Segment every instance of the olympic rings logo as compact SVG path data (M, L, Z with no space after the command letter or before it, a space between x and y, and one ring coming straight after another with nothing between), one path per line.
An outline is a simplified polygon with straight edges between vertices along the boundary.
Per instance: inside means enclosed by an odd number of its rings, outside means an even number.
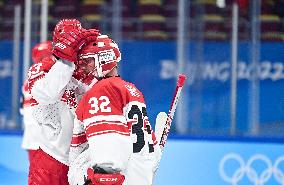
M284 185L284 174L282 170L281 169L281 163L283 167L284 161L284 155L281 156L276 159L274 163L266 156L262 154L255 154L248 159L247 162L238 154L234 153L227 153L221 160L219 166L219 173L223 180L231 184L232 185L237 185L243 178L246 175L249 180L250 181L255 185L264 185L272 176L272 174L274 178L280 185ZM238 163L238 167L232 170L235 171L231 174L225 169L225 165L226 166ZM256 167L256 163L258 164L260 163L265 166L265 169L259 168L258 170Z

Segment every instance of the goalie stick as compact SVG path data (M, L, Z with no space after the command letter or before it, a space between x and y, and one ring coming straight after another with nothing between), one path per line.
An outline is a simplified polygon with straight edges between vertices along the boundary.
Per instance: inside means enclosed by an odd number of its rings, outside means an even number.
M168 114L167 116L166 113L162 112L158 114L156 121L155 129L157 136L158 139L159 137L159 145L161 149L162 153L165 146L170 129L171 125L175 112L180 95L186 79L186 76L183 74L179 74L177 82L176 87L172 101Z

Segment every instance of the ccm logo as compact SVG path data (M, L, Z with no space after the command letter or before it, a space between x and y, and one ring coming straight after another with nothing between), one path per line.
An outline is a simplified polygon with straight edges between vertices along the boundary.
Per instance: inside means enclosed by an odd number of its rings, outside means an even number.
M116 182L117 180L117 178L100 178L100 182Z
M57 43L56 42L55 47L57 47L61 49L65 49L67 47L63 44L61 43Z

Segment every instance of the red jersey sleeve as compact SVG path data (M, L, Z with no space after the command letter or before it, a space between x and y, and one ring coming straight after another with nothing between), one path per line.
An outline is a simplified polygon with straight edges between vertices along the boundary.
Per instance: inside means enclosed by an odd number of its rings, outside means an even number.
M125 96L126 98L125 113L127 120L128 124L131 125L132 131L131 129L132 138L134 138L133 143L133 153L150 153L154 152L154 147L157 143L155 135L151 127L151 125L149 121L147 112L146 105L143 94L132 84L127 82L124 86L126 90Z
M23 96L22 103L24 108L27 107L33 106L38 104L35 99L33 99L28 88L28 80L25 80L25 81L22 87L22 92Z

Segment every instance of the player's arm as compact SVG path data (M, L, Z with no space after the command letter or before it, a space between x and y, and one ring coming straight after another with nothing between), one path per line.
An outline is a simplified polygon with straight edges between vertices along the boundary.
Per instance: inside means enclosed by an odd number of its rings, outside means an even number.
M84 151L88 148L88 144L87 139L85 132L84 126L82 120L82 118L84 110L83 108L84 106L83 104L84 100L81 101L83 102L79 104L76 110L76 113L74 122L73 133L71 142L71 146L69 156L69 160L70 164Z
M80 30L72 29L73 30L68 30L60 35L54 42L54 47L52 51L53 55L51 58L55 62L51 67L44 75L41 79L34 82L32 90L32 94L35 99L40 103L47 103L47 104L56 102L63 94L66 87L72 76L75 69L75 64L73 63L77 61L77 53L79 49L86 41L82 34Z
M40 63L34 64L34 66L31 70L29 74L30 91L33 97L37 102L45 104L53 103L57 101L62 95L64 91L66 86L70 80L72 76L73 72L75 68L75 65L69 62L69 63L54 59L50 58L46 58Z
M129 84L128 89L132 93L128 94L128 99L131 101L126 105L125 112L126 116L128 120L127 120L132 126L132 133L131 131L133 142L133 157L130 163L133 165L129 165L127 175L126 173L126 178L131 179L131 180L135 179L142 181L147 180L147 182L151 182L153 179L157 165L160 159L160 149L157 142L155 133L154 132L149 121L146 104L143 96L141 92L136 89L134 85ZM136 159L137 155L141 161L145 160L146 162L147 168L142 167L139 171L133 164L137 163ZM143 173L139 172L144 168L145 172ZM130 171L135 171L135 175ZM137 179L138 177L141 179Z
M82 118L84 110L83 107L84 103L84 97L83 97L81 102L78 106L76 110L76 117L74 123L73 133L70 150L69 155L69 163L68 180L69 184L72 185L84 184L85 182L84 176L85 177L87 177L87 169L91 166L90 161L88 145L87 139L85 133L84 126L82 122Z
M132 132L131 132L133 140L133 153L136 154L147 155L150 153L156 152L154 148L157 143L155 134L150 124L147 112L146 104L143 95L134 85L128 83L127 88L127 90L131 93L127 93L127 103L124 109L125 111L125 117L127 118L127 122L131 125Z

